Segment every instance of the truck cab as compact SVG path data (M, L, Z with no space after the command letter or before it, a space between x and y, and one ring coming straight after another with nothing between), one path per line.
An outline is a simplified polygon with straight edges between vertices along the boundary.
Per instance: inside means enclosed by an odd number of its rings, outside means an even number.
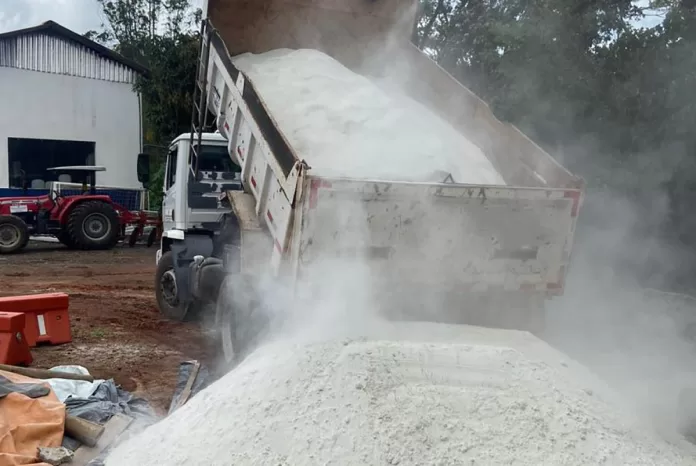
M164 168L162 212L163 229L161 245L157 252L156 293L159 307L169 319L183 320L189 311L190 295L194 290L190 281L190 270L194 256L203 256L212 260L215 272L222 273L222 263L218 247L227 224L226 219L230 217L230 208L226 196L226 192L242 190L241 167L235 163L228 153L228 141L218 132L201 134L200 141L189 133L180 134L169 145ZM141 154L138 161L138 174L140 181L145 183L149 181L149 158L147 154Z
M162 209L164 236L176 238L187 231L209 234L218 230L218 223L223 215L229 211L229 207L220 204L220 199L224 196L226 191L241 189L240 173L242 169L232 161L228 153L227 140L218 133L203 133L200 150L192 151L191 144L197 145L197 141L192 141L190 132L176 137L170 145L167 155L163 186L164 193ZM196 157L198 157L198 178L194 174L196 167Z

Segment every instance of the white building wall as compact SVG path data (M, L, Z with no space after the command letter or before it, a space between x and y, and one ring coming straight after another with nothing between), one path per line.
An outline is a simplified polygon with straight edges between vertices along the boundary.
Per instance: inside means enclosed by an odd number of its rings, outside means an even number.
M0 187L8 187L8 138L33 138L84 141L95 141L95 164L105 166L107 172L97 173L97 184L129 188L141 188L136 172L137 155L141 149L141 134L139 97L133 90L132 84L5 67L0 67Z

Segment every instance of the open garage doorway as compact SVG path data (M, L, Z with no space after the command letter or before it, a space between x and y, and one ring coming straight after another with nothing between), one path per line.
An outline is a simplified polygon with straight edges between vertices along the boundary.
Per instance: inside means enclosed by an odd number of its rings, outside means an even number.
M57 181L72 182L68 175L58 175L47 170L48 168L60 166L76 166L94 165L95 142L60 140L20 138L8 138L8 171L10 175L10 187L15 188L45 189L48 182Z

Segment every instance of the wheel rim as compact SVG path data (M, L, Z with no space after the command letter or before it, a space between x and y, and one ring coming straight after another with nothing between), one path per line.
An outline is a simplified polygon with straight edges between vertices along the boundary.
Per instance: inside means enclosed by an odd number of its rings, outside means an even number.
M108 237L111 232L111 223L105 215L101 213L92 213L86 217L82 224L83 228L82 228L84 235L94 241L99 241Z
M179 303L178 297L178 291L174 271L175 270L171 269L164 272L160 281L160 288L161 294L163 298L168 305L172 307L177 307Z
M14 225L9 224L0 225L0 246L8 248L16 247L19 243L21 239L21 233L18 227Z

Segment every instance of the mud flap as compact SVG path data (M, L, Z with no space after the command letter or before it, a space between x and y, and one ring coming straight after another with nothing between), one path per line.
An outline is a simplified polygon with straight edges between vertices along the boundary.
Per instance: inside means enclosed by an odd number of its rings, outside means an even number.
M196 235L188 234L183 241L173 241L170 246L174 259L174 271L176 279L179 300L183 302L193 302L193 296L189 287L190 281L190 266L195 256L200 255L204 257L208 257L212 254L213 248L213 242L212 238L206 235Z

